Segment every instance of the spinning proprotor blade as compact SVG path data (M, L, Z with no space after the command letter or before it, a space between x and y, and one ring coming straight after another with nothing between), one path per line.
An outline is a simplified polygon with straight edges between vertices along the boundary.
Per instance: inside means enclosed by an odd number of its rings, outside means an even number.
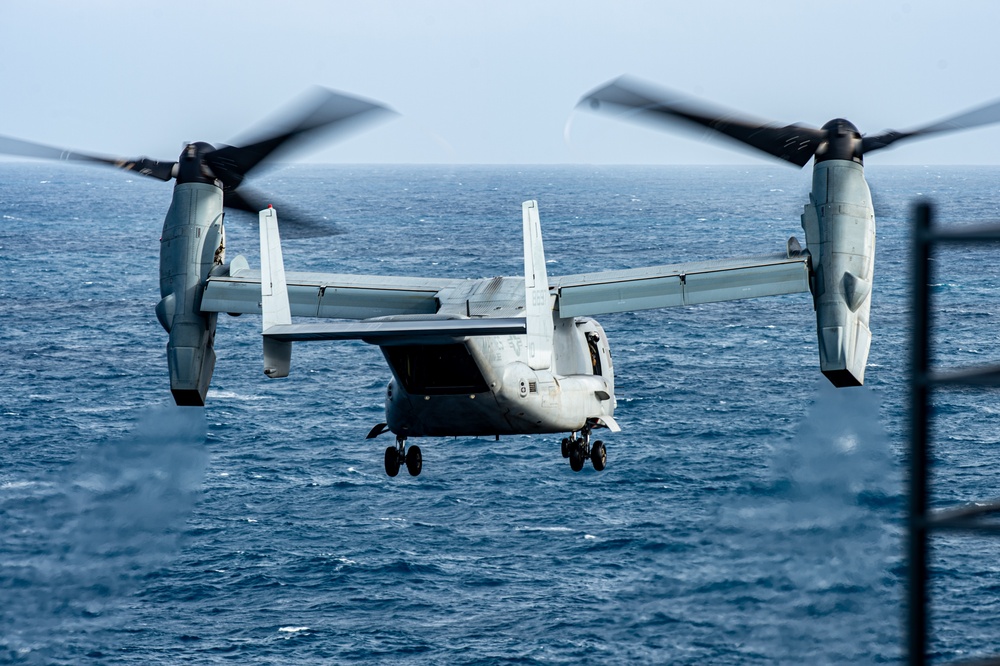
M113 157L68 150L8 137L0 136L0 153L35 158L105 165L165 181L175 179L178 184L192 182L216 183L223 188L225 207L254 213L267 206L267 200L242 184L247 176L260 165L293 148L300 148L308 140L358 127L365 121L370 121L392 112L386 107L378 103L324 89L317 89L279 120L267 124L267 130L259 131L257 137L240 146L212 145L201 141L187 144L176 162L160 161L144 157ZM283 224L293 223L306 231L317 226L302 217L293 215L283 206Z
M854 124L842 118L831 120L818 129L799 124L782 125L752 118L698 101L668 90L655 87L628 77L620 77L585 95L577 105L599 111L610 110L630 119L650 121L663 124L705 128L772 156L801 167L814 157L818 161L833 159L847 159L861 163L865 154L888 147L901 140L918 138L1000 122L1000 100L915 129L905 131L887 130L873 136L862 136Z

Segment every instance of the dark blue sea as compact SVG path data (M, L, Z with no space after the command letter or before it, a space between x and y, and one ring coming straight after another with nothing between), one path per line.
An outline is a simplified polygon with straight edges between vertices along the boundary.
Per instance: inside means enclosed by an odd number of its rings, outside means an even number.
M0 662L14 664L864 664L899 663L903 656L911 206L920 198L937 202L942 223L955 225L1000 220L1000 167L888 167L868 164L878 226L872 350L864 388L834 390L819 372L813 306L808 294L601 317L615 355L620 433L607 437L608 469L574 473L560 454L559 435L422 441L423 474L388 478L382 469L386 437L366 442L365 435L384 415L382 399L389 372L378 349L359 343L298 344L290 378L270 381L262 373L259 317L219 317L216 372L206 408L173 408L165 362L166 337L156 320L159 233L171 195L170 185L109 170L37 163L0 163ZM288 270L469 277L521 274L521 201L538 199L550 275L782 251L789 235L804 240L799 220L811 174L786 167L408 166L293 166L271 172L256 182L276 203L310 212L342 233L284 241ZM1000 653L1000 561L997 541L963 536L934 537L932 656L940 661ZM995 248L949 248L934 261L934 362L942 368L997 362L1000 268ZM996 391L957 389L935 394L933 503L945 505L1000 496L1000 402ZM228 216L228 252L260 265L255 220Z

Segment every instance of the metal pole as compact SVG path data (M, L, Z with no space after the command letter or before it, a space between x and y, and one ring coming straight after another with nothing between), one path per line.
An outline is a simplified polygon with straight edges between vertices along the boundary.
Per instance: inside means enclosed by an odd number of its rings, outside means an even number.
M929 484L928 447L929 350L931 318L929 292L931 279L930 252L932 225L932 208L927 202L916 205L913 253L912 278L914 292L911 333L912 337L911 380L911 447L909 505L909 548L908 631L908 663L913 666L923 666L926 662L929 629L928 606L928 488Z

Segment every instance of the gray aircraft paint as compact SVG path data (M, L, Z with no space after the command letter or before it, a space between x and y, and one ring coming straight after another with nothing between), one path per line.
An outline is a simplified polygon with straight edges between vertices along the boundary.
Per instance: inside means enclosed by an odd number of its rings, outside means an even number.
M201 183L184 183L176 185L172 201L165 218L161 237L160 274L161 299L155 308L158 319L169 335L167 354L171 391L178 405L204 405L215 364L214 340L217 318L215 313L202 310L202 294L211 271L224 263L223 192L218 186Z
M814 260L814 289L821 370L836 387L862 385L871 341L869 322L872 286L874 273L875 220L870 193L861 163L847 160L829 160L816 163L814 167L812 193L802 215L802 226L805 232L808 249Z

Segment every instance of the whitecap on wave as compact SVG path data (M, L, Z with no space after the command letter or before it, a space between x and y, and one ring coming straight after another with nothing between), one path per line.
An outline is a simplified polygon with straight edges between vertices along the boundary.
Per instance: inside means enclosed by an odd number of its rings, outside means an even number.
M256 401L264 400L265 396L257 395L243 394L232 391L218 391L209 389L208 397L213 399L220 400Z

